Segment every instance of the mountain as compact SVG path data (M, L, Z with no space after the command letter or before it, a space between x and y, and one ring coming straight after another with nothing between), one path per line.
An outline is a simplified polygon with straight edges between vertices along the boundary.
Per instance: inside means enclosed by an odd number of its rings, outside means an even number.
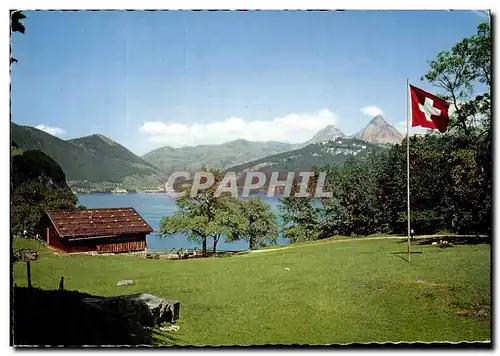
M329 141L333 141L340 137L344 137L345 136L338 128L333 125L328 125L317 133L309 140L305 142L302 146L306 146L313 143L317 143Z
M217 145L203 145L174 148L166 146L150 152L142 156L144 160L166 172L171 173L175 171L194 171L201 168L202 165L206 165L211 168L221 169L225 169L232 166L267 156L288 151L296 147L296 145L272 141L264 142L254 142L241 139L236 140Z
M136 164L148 166L151 168L156 169L155 167L130 151L126 148L107 137L99 134L92 135L65 141L67 142L80 147L91 153L104 155L108 157L111 157Z
M297 178L299 172L304 172L311 171L313 166L322 166L336 164L341 164L351 157L364 157L374 152L386 149L379 145L365 142L355 138L350 138L340 137L335 140L311 144L298 149L269 156L231 167L224 171L229 172L233 172L237 175L238 185L241 187L245 181L247 172L256 171L264 173L267 179L266 184L262 189L266 191L272 172L280 172L279 176L279 180L285 180L287 176L288 172L295 172ZM190 183L190 180L176 182L175 188L177 189L184 184Z
M399 142L403 139L403 135L396 129L391 125L386 122L382 116L376 116L370 121L364 129L353 136L364 141L375 143L394 143Z
M23 150L40 150L56 161L62 168L71 187L85 183L94 184L101 184L106 181L112 185L122 184L128 188L135 189L145 186L150 187L161 185L166 177L164 172L145 161L114 141L101 135L93 135L66 141L35 128L28 126L22 126L11 122L11 139Z

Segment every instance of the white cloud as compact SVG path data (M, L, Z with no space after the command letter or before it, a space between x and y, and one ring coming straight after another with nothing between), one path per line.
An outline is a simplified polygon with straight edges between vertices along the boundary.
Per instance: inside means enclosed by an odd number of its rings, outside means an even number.
M323 109L316 113L291 114L266 121L247 121L241 118L233 117L220 121L198 124L186 124L175 122L165 122L155 121L145 122L138 131L148 136L148 140L152 143L176 147L206 144L218 144L237 139L245 139L251 141L276 141L294 143L304 142L326 126L337 124L336 116L329 109Z
M373 106L368 106L361 109L361 110L364 115L372 117L372 118L376 116L384 114L383 113L383 112L379 107Z
M61 136L65 134L65 130L61 128L55 127L49 127L42 124L35 127L38 129L44 131L52 135L57 136Z

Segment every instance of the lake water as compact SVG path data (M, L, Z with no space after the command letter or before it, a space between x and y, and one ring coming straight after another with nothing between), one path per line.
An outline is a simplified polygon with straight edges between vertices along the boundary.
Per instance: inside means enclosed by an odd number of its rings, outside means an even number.
M122 194L106 194L86 194L78 195L79 203L91 209L106 208L133 207L147 222L156 232L160 226L160 221L163 217L172 215L176 210L175 202L165 193ZM192 248L196 247L201 248L201 244L188 240L186 236L181 234L168 237L159 237L154 233L147 235L147 244L148 250L160 250L184 248ZM221 239L217 246L217 250L231 250L236 251L248 249L248 241L240 241L228 243ZM269 204L274 212L278 212L277 206L279 199L275 197L270 198L265 195L258 195ZM288 240L282 237L278 238L278 244L288 244ZM210 237L207 242L207 248L211 248L213 241Z

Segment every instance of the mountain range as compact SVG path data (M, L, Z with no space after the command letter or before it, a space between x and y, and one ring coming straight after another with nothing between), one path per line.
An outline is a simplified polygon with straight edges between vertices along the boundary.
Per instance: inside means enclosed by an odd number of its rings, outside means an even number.
M150 152L142 156L144 160L168 173L179 171L193 171L198 169L203 165L218 169L224 169L233 166L233 165L250 161L267 156L292 150L296 145L272 141L264 142L254 142L241 139L236 140L217 145L204 145L181 147L182 148L163 147Z
M11 141L24 150L39 150L45 153L53 159L62 167L69 185L85 186L97 183L101 185L108 183L111 187L121 183L131 189L139 185L151 187L157 187L165 178L166 174L162 171L134 154L125 147L102 135L93 135L66 141L35 128L28 126L22 126L11 122Z
M161 190L169 174L175 171L195 171L203 165L213 168L225 170L229 169L240 172L270 162L273 169L286 170L309 169L313 164L320 165L326 163L341 162L347 154L342 153L342 149L357 150L356 146L373 147L366 144L394 143L400 141L403 137L395 128L387 123L380 115L371 120L365 128L357 134L349 136L344 135L337 127L330 125L321 130L308 141L298 144L293 144L278 142L253 142L240 139L217 145L204 145L176 148L166 146L152 151L140 157L118 143L105 136L98 134L67 140L63 140L33 127L17 125L11 122L11 140L23 150L40 150L55 160L64 170L68 184L77 191L109 191L118 187L128 191ZM351 148L342 147L350 144Z
M142 156L144 160L168 173L176 171L192 171L200 168L204 164L215 169L225 169L240 164L253 161L257 159L302 148L311 144L332 141L344 137L357 138L370 143L395 143L400 141L404 138L396 129L385 121L380 115L370 121L364 129L355 135L347 136L332 124L319 131L308 141L298 144L290 144L278 142L253 142L240 139L217 145L204 145L176 148L166 146L150 152Z

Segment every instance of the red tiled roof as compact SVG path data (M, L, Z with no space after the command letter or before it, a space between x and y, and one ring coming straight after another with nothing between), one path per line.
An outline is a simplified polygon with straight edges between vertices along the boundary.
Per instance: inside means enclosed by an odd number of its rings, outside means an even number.
M55 228L58 234L62 237L85 237L104 236L143 233L150 233L154 231L141 216L132 208L109 208L66 211L47 211L48 216Z

